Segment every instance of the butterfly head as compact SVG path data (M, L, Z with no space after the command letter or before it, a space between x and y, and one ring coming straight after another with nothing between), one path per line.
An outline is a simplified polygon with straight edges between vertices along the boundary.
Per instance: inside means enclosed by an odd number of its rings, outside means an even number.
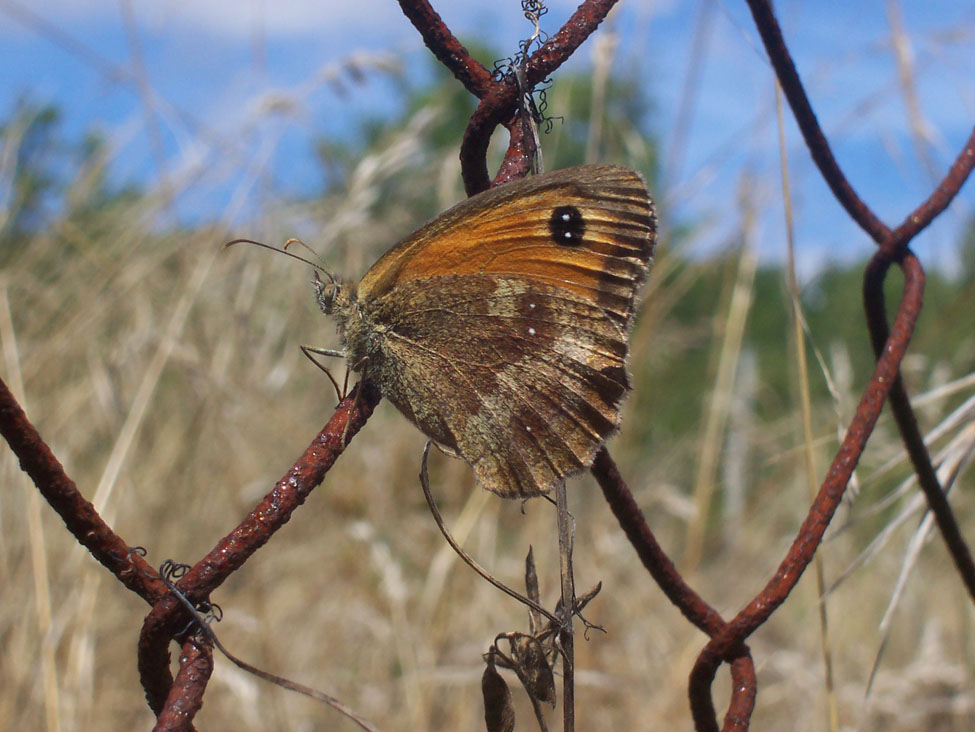
M319 270L326 276L324 280L316 273L311 285L315 288L315 298L323 313L334 316L343 340L349 353L357 353L363 350L369 334L356 298L356 288L353 283L337 280L325 270Z
M324 272L328 281L323 281L316 270L312 284L316 294L317 301L321 309L326 315L330 315L335 311L338 298L342 289L339 283L328 272Z
M345 320L349 311L354 308L355 294L355 286L351 283L340 281L325 269L321 269L315 272L312 284L316 295L316 299L323 313L338 316L341 320ZM324 280L319 275L319 271L325 276Z

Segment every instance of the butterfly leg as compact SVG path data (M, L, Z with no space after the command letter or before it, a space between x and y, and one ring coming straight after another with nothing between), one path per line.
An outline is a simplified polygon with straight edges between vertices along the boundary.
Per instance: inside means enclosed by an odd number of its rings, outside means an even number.
M347 368L345 378L345 393L347 393L349 373L353 371L360 372L368 363L368 357L364 357L350 368ZM357 385L356 395L351 413L355 413L360 404L362 392L363 381L361 377ZM347 443L347 436L349 423L347 422L342 435L342 444L344 447Z
M299 346L306 355L312 353L329 357L346 358L347 354L344 350L338 349L330 349L317 347L306 345Z
M320 355L330 357L345 358L344 351L314 347L306 345L301 345L300 348L306 357L321 370L325 373L334 387L338 400L340 401L344 398L346 391L340 387L328 368L316 360L312 354ZM346 373L346 379L345 386L347 387L348 377Z

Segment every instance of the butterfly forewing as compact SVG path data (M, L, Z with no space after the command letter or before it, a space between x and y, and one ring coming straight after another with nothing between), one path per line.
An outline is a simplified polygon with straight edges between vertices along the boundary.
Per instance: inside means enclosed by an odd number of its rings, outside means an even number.
M643 279L652 253L654 221L652 208L643 179L637 172L612 166L582 166L512 182L463 201L424 226L385 254L366 274L357 287L360 300L379 296L398 284L415 278L476 273L519 274L558 284L583 294L606 292L608 304L631 301L636 288Z

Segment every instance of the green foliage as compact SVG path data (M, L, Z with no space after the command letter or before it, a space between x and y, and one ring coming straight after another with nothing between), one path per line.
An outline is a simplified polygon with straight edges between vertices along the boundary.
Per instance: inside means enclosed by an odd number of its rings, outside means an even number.
M969 217L966 228L959 246L959 255L961 262L960 278L963 283L970 286L975 285L975 214Z
M57 108L22 100L7 120L0 124L0 147L10 159L10 184L0 234L0 261L5 262L28 240L49 228L54 221L67 220L96 238L99 217L109 211L133 204L144 193L134 185L114 186L110 184L105 163L106 147L103 139L95 134L88 134L79 141L67 140L60 126L61 115Z
M57 137L59 117L58 111L52 106L39 106L21 100L10 119L0 125L0 140L6 157L13 156L7 207L8 215L5 228L5 237L20 239L40 230L45 224L45 211L52 199L64 187L64 177L57 169L61 142Z

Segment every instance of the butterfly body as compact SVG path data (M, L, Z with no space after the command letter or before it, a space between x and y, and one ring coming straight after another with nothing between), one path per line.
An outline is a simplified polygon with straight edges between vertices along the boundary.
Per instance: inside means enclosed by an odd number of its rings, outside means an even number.
M470 198L437 217L382 256L357 285L338 283L320 285L318 298L324 312L336 316L350 365L377 385L383 395L435 442L470 463L481 486L508 498L545 494L568 476L589 466L601 444L618 428L620 405L630 388L625 364L629 328L636 292L648 273L655 232L654 211L641 176L633 171L609 166L583 166L510 183Z

